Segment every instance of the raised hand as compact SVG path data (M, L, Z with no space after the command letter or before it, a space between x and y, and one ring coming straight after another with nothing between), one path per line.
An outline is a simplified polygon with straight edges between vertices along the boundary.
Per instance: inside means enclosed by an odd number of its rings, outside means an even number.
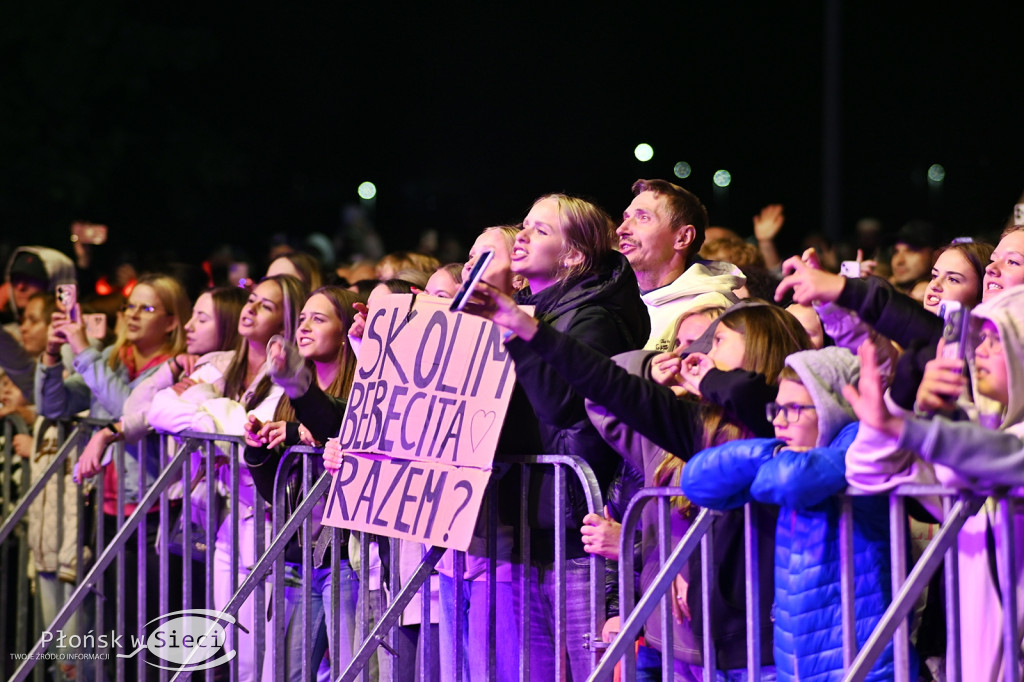
M851 385L843 387L842 394L849 402L860 421L895 438L899 436L903 425L903 419L892 415L885 404L883 378L879 369L875 344L869 338L858 349L861 367L860 375L857 388Z
M845 278L815 267L802 259L794 256L786 260L783 264L783 272L785 276L776 289L775 296L776 301L781 301L785 296L787 292L792 291L794 301L803 305L811 305L816 302L834 302L840 295L845 285Z

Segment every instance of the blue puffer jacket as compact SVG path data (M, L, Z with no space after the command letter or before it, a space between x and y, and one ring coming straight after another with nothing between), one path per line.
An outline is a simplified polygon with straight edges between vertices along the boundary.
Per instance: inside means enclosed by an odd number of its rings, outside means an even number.
M781 506L776 530L774 632L774 658L779 681L821 682L841 679L843 669L839 550L839 502L835 494L845 489L845 453L857 432L856 422L843 428L828 446L804 451L779 450L783 441L772 439L738 440L698 453L683 470L681 485L687 497L697 505L718 509L732 509L754 501ZM863 647L891 599L888 515L885 498L856 498L854 502L854 557L857 642ZM895 677L891 642L868 676L867 680L890 680ZM910 675L916 677L916 662Z

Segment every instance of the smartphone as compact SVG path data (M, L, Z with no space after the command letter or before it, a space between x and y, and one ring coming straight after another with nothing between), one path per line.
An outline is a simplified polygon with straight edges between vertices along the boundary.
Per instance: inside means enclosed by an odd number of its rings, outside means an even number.
M75 317L75 307L77 303L77 286L74 284L62 284L57 286L55 291L57 308L62 312L66 313L71 321L75 322L79 321Z
M108 233L108 227L105 225L96 224L80 221L72 222L71 228L72 234L72 241L77 241L85 244L98 245L103 244L107 241Z
M107 334L107 318L105 314L101 313L95 313L93 314L83 314L83 322L86 329L86 333L88 337L103 340Z
M945 342L942 357L947 358L954 358L963 360L965 356L968 327L970 316L970 307L966 307L956 301L944 301L940 306L939 313L943 320L943 338Z
M850 260L841 262L840 271L840 275L847 278L861 278L861 263L858 261L848 261Z
M474 265L469 275L463 282L453 298L449 309L453 312L461 311L472 294L483 275L486 269L493 258L494 252L489 250L482 253Z

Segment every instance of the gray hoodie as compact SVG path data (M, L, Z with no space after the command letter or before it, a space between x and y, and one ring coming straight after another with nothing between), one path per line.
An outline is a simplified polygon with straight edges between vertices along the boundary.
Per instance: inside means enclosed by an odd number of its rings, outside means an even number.
M12 380L27 399L33 400L35 358L28 355L22 345L18 325L14 323L0 329L0 367ZM17 248L12 254L5 269L5 281L9 281L11 267L19 253L28 252L35 254L43 264L49 276L47 291L52 293L58 284L74 284L76 280L75 266L69 257L51 248L39 246L26 246ZM20 311L16 308L14 297L10 296L9 305L17 321Z
M978 333L984 321L992 321L998 329L1007 366L1008 403L996 417L999 421L998 430L986 428L972 422L951 422L940 417L930 420L907 419L898 442L899 446L919 453L927 460L949 466L963 475L993 484L1017 486L1024 485L1024 359L1024 284L1007 290L995 299L980 305L972 311L972 337L967 345L970 350L968 359L972 375L977 373L973 351L978 342Z

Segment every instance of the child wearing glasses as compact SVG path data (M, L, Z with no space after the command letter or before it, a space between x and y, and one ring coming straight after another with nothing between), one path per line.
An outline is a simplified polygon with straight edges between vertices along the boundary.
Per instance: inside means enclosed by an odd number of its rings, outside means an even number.
M846 349L833 347L790 354L780 375L776 401L767 405L766 416L771 420L777 437L734 441L698 452L682 471L681 487L693 503L715 509L733 509L753 501L779 506L775 551L774 657L778 680L823 679L843 670L839 548L839 493L846 488L844 456L858 429L852 409L840 392L860 374L857 358ZM858 645L863 645L891 599L888 517L885 498L855 498L854 503L854 578ZM892 679L895 674L891 642L868 675L869 680Z

